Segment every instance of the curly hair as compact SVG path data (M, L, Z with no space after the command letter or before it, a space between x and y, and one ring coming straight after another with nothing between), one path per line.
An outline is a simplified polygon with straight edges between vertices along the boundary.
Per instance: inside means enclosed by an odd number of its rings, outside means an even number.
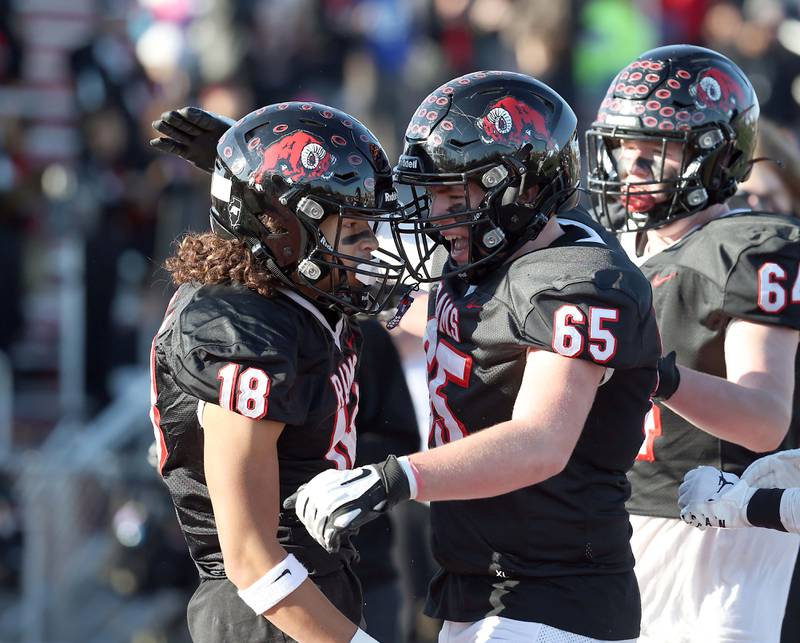
M215 284L231 281L240 283L266 297L272 296L278 280L269 273L265 271L242 241L223 239L212 232L188 233L178 242L176 252L165 261L164 267L170 273L172 281L176 286L190 282L196 282L202 284Z

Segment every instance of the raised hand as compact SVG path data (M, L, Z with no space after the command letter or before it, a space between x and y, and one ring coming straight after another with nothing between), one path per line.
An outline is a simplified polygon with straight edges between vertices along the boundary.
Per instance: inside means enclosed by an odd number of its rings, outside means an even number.
M180 109L163 113L160 118L152 123L153 128L160 133L161 137L150 140L150 145L160 151L178 156L188 161L200 169L209 173L213 172L216 155L216 146L221 136L236 122L232 119L209 112L193 106L187 106Z

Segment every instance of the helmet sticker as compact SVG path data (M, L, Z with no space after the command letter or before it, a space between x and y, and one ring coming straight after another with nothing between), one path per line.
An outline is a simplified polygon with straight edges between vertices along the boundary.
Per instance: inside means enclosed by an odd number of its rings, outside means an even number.
M708 68L699 73L696 82L690 86L689 91L695 101L696 107L700 109L713 108L730 116L735 109L745 103L745 92L738 82L722 70L715 68Z
M261 183L265 174L272 173L280 174L291 182L295 182L317 178L326 178L330 176L329 169L335 162L336 158L325 149L323 141L304 131L298 130L284 136L265 148L261 151L262 159L260 164L253 174L252 179L255 183Z
M538 111L526 103L512 96L506 96L488 106L483 116L476 121L477 128L482 131L481 138L484 143L489 144L493 142L505 142L515 145L531 142L535 140L544 141L552 145L551 139L544 114Z

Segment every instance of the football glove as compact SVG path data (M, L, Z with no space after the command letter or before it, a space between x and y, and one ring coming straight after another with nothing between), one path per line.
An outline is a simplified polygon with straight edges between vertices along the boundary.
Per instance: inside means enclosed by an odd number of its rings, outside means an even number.
M680 383L680 374L676 362L676 352L672 351L658 359L658 384L652 398L657 401L667 401L677 390Z
M181 157L207 173L212 173L214 169L217 143L223 134L236 122L232 119L209 112L193 106L188 106L180 109L163 113L160 118L152 123L153 128L164 136L150 140L150 145L160 151Z
M681 519L688 524L703 530L707 527L736 528L750 526L747 516L747 505L755 490L734 474L723 472L711 466L701 466L687 472L679 489L678 501L681 512Z
M328 470L319 474L283 502L284 509L293 509L312 537L329 552L338 551L342 535L356 532L360 526L374 519L397 504L410 499L411 494L409 481L402 467L394 456L389 456L384 462L348 470Z

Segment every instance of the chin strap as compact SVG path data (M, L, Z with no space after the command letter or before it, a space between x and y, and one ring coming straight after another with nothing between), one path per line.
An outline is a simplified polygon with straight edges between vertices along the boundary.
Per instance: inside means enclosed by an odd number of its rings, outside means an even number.
M411 293L417 291L420 285L415 283L407 287L397 306L395 314L387 321L385 325L388 330L391 330L398 326L402 318L412 305L413 301L413 297Z

